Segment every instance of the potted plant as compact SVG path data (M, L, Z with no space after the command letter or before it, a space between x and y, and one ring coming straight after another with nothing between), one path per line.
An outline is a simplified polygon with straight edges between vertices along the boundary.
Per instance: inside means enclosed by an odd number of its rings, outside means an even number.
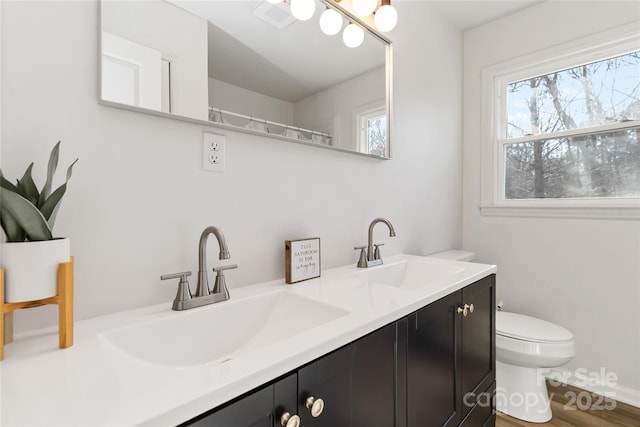
M61 201L66 191L67 183L71 176L73 167L78 158L68 167L65 182L52 192L52 183L58 163L60 140L50 153L45 184L39 192L32 177L33 162L28 166L23 176L14 184L7 180L0 169L0 223L6 237L6 242L2 243L1 265L5 270L5 303L38 300L56 295L56 271L59 263L70 261L70 243L68 238L57 238L53 236L52 230Z

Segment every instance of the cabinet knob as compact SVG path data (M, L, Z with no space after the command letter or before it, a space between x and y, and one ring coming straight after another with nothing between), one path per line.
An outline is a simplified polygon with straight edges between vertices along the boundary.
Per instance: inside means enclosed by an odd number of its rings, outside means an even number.
M323 399L317 399L312 396L311 396L306 399L305 404L306 408L311 410L310 411L312 416L314 417L318 417L323 411L324 407L324 403Z
M465 303L463 307L458 307L456 312L459 314L463 314L464 317L466 317L469 313L473 313L474 309L473 303L472 305L466 304Z
M299 427L300 425L300 417L297 415L292 415L288 412L286 412L281 416L280 421L282 426L287 427Z

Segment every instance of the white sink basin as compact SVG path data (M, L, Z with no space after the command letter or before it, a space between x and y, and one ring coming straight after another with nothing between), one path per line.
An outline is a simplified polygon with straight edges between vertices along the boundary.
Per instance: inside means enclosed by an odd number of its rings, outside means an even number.
M446 263L441 260L419 259L409 259L360 270L356 272L352 273L353 276L363 280L377 283L402 289L417 289L441 281L464 271L466 268Z
M276 342L307 331L310 325L317 326L347 314L347 311L327 305L287 292L281 291L239 300L231 300L185 311L169 313L162 318L106 332L101 335L102 339L127 354L148 363L180 367L184 367L225 361L237 354L247 352Z

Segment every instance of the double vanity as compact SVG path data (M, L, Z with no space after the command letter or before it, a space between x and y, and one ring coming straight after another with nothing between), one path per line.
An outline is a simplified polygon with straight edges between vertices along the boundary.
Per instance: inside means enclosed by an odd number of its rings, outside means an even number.
M384 264L362 270L353 265L323 271L321 277L289 286L279 280L229 290L230 300L185 311L173 311L169 303L76 322L76 345L66 350L57 349L55 331L41 331L25 336L6 347L6 356L0 367L2 387L0 422L4 425L131 425L288 426L394 426L457 425L480 426L493 420L492 391L495 386L495 266L407 255L385 257Z

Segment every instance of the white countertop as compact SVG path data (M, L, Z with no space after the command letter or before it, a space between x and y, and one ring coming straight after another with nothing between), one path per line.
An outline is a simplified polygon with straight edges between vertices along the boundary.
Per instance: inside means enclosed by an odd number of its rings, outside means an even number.
M435 262L461 267L461 272L412 290L406 290L351 278L350 274L359 270L353 265L322 271L322 277L291 285L279 280L230 290L231 302L261 294L288 292L345 310L346 314L318 326L308 325L308 330L278 343L248 351L228 361L207 363L186 367L167 366L148 363L108 345L104 338L105 332L147 321L180 315L171 310L171 301L163 304L82 321L75 322L75 344L66 350L58 349L57 328L23 335L5 347L5 360L0 363L0 424L4 426L35 425L91 426L140 425L175 425L188 420L379 328L397 320L444 296L495 272L496 266L430 258ZM202 334L202 339L215 340L217 324L209 324L184 332ZM424 259L408 255L397 255L385 258L385 266L408 259ZM216 310L224 302L191 310ZM303 317L291 322L306 322Z

